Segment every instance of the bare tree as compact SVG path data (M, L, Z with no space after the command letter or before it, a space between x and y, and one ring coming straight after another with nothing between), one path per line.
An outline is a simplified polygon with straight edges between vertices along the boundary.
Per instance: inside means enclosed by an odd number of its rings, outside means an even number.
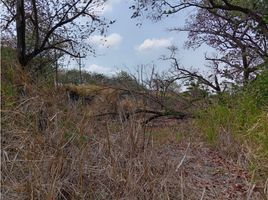
M254 26L257 32L264 35L268 38L268 27L267 23L268 13L268 5L267 1L250 0L246 1L242 0L235 1L229 0L177 0L178 1L170 0L135 0L135 4L129 8L134 10L132 17L134 18L142 16L144 12L142 11L148 12L147 17L155 20L159 20L163 17L171 15L179 12L185 9L190 8L195 8L207 10L212 12L216 10L224 11L236 13L236 17L245 18L249 18L254 22Z
M218 79L217 73L215 71L210 75L207 78L196 70L190 69L188 69L180 65L179 61L176 57L177 51L177 47L173 46L172 46L168 48L171 52L169 56L163 56L162 59L171 62L171 68L168 82L171 84L171 83L176 81L181 80L184 82L190 82L195 80L196 81L200 84L204 85L209 88L213 91L217 93L221 93L222 92L222 88L220 83Z
M188 40L185 45L189 48L196 48L204 44L212 47L219 52L219 56L210 57L206 56L206 60L210 61L215 69L222 77L235 80L239 82L247 83L251 79L259 72L261 71L268 57L268 38L262 35L256 36L252 27L252 20L248 19L242 21L239 19L229 17L230 13L223 11L219 12L210 12L206 10L200 10L187 21L185 27L181 28L175 28L170 30L183 31L188 31Z
M169 29L175 31L188 31L188 40L185 47L192 48L197 48L204 44L212 47L217 50L218 55L212 57L206 56L206 60L210 61L215 73L213 84L206 79L202 80L201 75L198 79L219 93L218 80L216 74L220 77L231 79L239 83L246 83L257 75L268 62L268 53L267 49L268 37L268 26L266 21L268 6L267 2L251 0L249 1L236 1L224 0L220 1L212 0L181 0L177 1L167 0L142 0L132 7L135 11L132 17L139 17L146 9L148 17L154 20L160 20L162 17L174 14L188 8L197 8L192 10L193 14L187 21L185 27L177 27ZM196 78L198 78L197 72L193 73L185 69L180 68L176 66L177 70L182 74ZM173 65L177 65L174 57L167 58L173 61Z
M4 39L16 40L16 47L20 64L25 68L36 56L45 54L53 49L73 57L84 57L88 50L94 54L94 49L85 42L88 37L95 31L99 31L103 33L110 23L113 23L113 21L108 22L99 16L105 0L98 1L96 0L88 0L84 1L76 0L65 0L61 1L55 0L8 0L1 0L4 6L2 17L2 25Z

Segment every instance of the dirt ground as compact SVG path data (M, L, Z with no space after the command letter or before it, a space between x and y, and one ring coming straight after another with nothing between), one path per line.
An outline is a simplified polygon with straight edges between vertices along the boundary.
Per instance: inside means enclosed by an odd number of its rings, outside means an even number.
M180 197L183 193L184 199L257 199L266 199L263 188L259 188L257 185L249 183L250 176L247 170L243 168L233 161L228 160L223 157L221 153L207 147L201 143L192 143L182 142L178 144L171 144L164 146L158 150L158 162L161 161L166 164L173 163L177 163L177 165L172 166L174 172L170 174L170 177L175 179L181 180L182 184L182 191L180 191ZM174 195L171 199L175 199ZM172 190L172 185L170 189Z
M155 163L166 165L170 169L167 177L175 181L170 180L169 183L176 183L175 179L180 180L181 184L180 186L181 190L176 194L173 189L174 185L169 185L170 193L170 199L232 199L245 199L249 200L254 199L259 200L264 199L264 200L268 199L268 178L265 185L253 181L246 164L245 165L243 155L237 160L233 159L222 150L214 146L207 144L202 138L191 135L185 136L185 130L191 131L193 130L190 124L186 123L183 127L175 125L179 122L167 120L169 121L156 121L153 126L155 130L151 134L157 154ZM176 132L180 132L180 128L184 130L183 136L176 135Z

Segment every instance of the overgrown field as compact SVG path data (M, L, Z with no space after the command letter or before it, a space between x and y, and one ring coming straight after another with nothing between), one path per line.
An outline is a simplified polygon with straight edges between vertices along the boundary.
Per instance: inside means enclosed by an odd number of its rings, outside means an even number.
M265 177L267 178L268 166L268 73L264 72L260 77L241 91L236 92L232 95L224 95L219 102L214 103L207 108L201 111L197 124L205 135L208 142L217 146L226 152L226 154L230 154L238 158L241 156L246 156L240 159L248 161L249 168L254 172L256 176Z
M11 70L2 72L2 99L1 168L1 194L3 199L136 199L267 199L267 144L268 140L267 113L267 76L255 82L257 90L249 89L234 96L225 96L219 101L214 100L194 113L195 117L187 119L170 119L166 117L159 118L147 124L141 123L149 117L144 114L130 115L126 118L126 114L141 107L143 101L135 101L131 98L124 98L121 102L117 98L119 94L109 88L105 94L105 89L99 90L100 86L90 86L87 93L94 94L94 101L88 103L81 100L73 101L69 99L64 87L39 87L29 82L21 88L20 81L28 82L27 76L19 76ZM110 112L118 115L97 115Z

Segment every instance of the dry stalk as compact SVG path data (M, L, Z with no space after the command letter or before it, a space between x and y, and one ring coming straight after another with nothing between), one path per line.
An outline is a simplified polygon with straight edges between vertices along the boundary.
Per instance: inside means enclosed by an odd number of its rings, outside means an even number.
M190 146L190 143L188 143L188 145L186 149L183 157L180 162L177 166L175 171L177 172L182 165L185 159Z

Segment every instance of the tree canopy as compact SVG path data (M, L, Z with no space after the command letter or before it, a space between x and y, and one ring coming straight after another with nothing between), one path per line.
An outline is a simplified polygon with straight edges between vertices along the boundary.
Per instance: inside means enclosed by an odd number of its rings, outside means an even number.
M181 0L177 1L169 0L140 0L135 2L131 8L133 11L133 18L144 16L155 21L157 21L186 9L191 9L192 16L187 19L183 27L174 27L169 30L174 31L184 31L188 32L188 39L184 45L188 48L197 48L205 44L215 49L217 54L213 55L206 55L206 60L210 61L210 66L213 68L216 86L210 81L203 81L204 84L209 84L215 91L220 91L217 75L223 78L239 84L244 84L253 79L267 66L268 58L268 51L267 47L268 41L268 34L267 11L268 1L250 0L243 1L239 0ZM177 78L186 76L200 80L201 76L188 70L176 65L176 59L174 63L179 73ZM168 60L174 61L175 57L171 56Z
M1 27L3 31L3 41L17 49L19 61L22 66L28 65L36 56L46 54L52 50L55 51L64 53L74 57L84 57L88 51L94 54L94 49L85 40L93 33L98 31L102 34L104 34L106 29L113 21L108 21L100 16L101 10L105 1L89 0L85 1L75 0L63 0L65 1L53 0L1 0L4 6L2 17L2 22Z

